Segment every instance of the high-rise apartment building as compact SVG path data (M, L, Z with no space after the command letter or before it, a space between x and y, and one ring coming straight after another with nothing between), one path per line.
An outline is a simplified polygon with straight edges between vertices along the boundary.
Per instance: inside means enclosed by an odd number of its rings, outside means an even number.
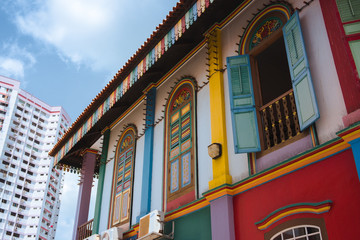
M20 88L20 82L0 76L0 239L54 239L55 236L60 204L59 199L62 187L62 171L51 168L53 159L47 155L57 141L63 135L70 123L70 118L62 107L52 107Z

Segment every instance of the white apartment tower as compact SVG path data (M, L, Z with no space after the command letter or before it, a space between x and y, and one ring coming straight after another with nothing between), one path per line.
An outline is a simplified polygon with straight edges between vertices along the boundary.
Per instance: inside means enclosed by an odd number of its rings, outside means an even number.
M48 153L65 132L70 123L70 118L62 107L52 107L20 88L20 82L0 76L0 239L8 240L13 239L54 239L55 236L60 204L59 198L62 187L62 171L51 169L53 158L48 156Z

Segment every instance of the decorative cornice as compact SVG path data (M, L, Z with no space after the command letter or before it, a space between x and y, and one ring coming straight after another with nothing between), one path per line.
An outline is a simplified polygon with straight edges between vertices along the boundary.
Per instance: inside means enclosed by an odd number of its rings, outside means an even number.
M83 112L59 141L50 152L49 155L54 156L54 165L60 161L67 153L101 118L133 85L139 79L163 56L168 49L175 44L190 27L205 11L215 0L198 0L194 2L193 0L180 0L176 7L169 14L163 22L144 44L115 76L99 94L95 97L87 108Z
M210 205L210 202L227 195L232 196L243 193L244 192L292 172L325 159L343 151L349 148L351 146L340 137L334 139L296 156L265 171L256 174L235 184L225 184L210 190L203 194L204 197L172 211L167 213L165 217L165 221L171 221L177 218L181 217ZM287 206L274 211L262 220L256 223L258 228L263 230L283 218L294 214L307 213L319 214L327 212L331 209L332 201L327 200L319 203L299 203ZM357 134L360 126L360 122L359 124L343 130L337 134L342 136L356 132ZM136 235L140 226L138 224L133 226L133 228L124 234L125 239Z
M273 224L282 219L295 214L311 213L312 214L320 214L331 211L330 210L332 205L332 201L331 200L327 200L322 202L316 203L302 203L292 204L278 209L274 211L260 221L255 223L255 224L259 230L264 230L271 226Z
M312 149L296 156L269 169L265 171L256 174L237 183L231 185L227 184L222 185L216 188L209 190L202 195L209 201L213 201L225 195L233 196L244 192L276 179L280 177L322 160L347 149L351 146L339 138L333 140Z
M358 122L338 132L337 135L342 138L345 142L349 143L349 142L354 140L356 139L360 139L360 122Z
M81 153L82 156L86 154L87 153L89 153L98 154L98 150L88 148L88 149L83 150Z

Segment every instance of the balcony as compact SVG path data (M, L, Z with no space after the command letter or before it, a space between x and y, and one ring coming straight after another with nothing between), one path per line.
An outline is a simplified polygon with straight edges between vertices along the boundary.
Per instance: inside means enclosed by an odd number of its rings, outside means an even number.
M95 219L92 219L82 225L78 227L78 240L82 240L92 235L93 224L93 220Z
M287 92L265 105L259 109L262 125L262 130L264 142L264 149L267 150L296 136L300 134L300 130L293 91L292 89Z

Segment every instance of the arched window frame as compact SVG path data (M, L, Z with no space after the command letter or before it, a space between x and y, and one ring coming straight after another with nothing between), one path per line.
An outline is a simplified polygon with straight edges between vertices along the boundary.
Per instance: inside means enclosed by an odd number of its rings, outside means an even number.
M186 204L196 199L197 183L196 174L197 170L196 135L196 84L193 78L184 78L174 87L169 96L169 100L167 101L165 115L165 133L164 180L164 210L169 211ZM186 130L190 131L189 137L182 138L183 131L186 132ZM189 95L188 99L182 94L185 90ZM178 145L174 142L176 139L176 134L179 139ZM188 171L183 171L183 165L187 166ZM188 119L190 121L189 125L185 124ZM175 153L177 148L179 149L179 154ZM178 130L174 127L178 124ZM172 141L176 145L172 145Z
M298 139L305 136L299 133L311 126L320 116L312 81L304 41L302 34L300 20L298 11L291 15L290 9L286 6L280 3L270 5L259 12L246 28L239 45L239 55L233 56L227 58L227 66L233 127L234 131L234 147L235 153L245 153L265 151L259 155L273 151L291 142L286 140L290 139L295 140L294 135ZM292 89L284 93L267 103L262 103L260 89L259 73L257 63L254 59L253 56L267 49L281 35L283 35L290 74ZM285 25L276 28L263 38L256 46L252 47L250 43L261 28L267 21L275 18L279 20ZM278 100L285 99L287 103L282 106L275 106L275 104L283 102ZM291 121L282 121L283 118L289 119L292 117ZM282 107L284 113L278 114ZM280 115L279 119L275 119L277 114ZM264 120L260 119L263 115ZM295 112L296 114L288 114Z
M297 225L299 226L294 226L290 228L285 229L273 236L270 240L283 240L285 235L290 232L291 232L292 237L289 236L285 239L294 240L299 238L297 237L309 237L318 236L321 238L318 240L322 240L321 230L320 227L312 225ZM315 231L311 232L311 229L315 229Z
M128 126L121 135L116 148L116 152L115 156L111 195L110 205L109 222L109 228L122 225L130 222L131 216L131 208L133 191L134 173L135 153L137 132L135 126ZM121 177L119 174L117 178L116 173L121 171ZM120 186L116 186L119 182L120 180L121 182ZM126 206L122 204L124 204L124 199L126 199Z
M295 218L282 223L281 224L274 227L269 231L264 234L264 239L267 240L275 240L275 239L279 234L283 233L288 230L293 229L299 228L304 226L311 227L319 229L319 232L321 236L321 240L328 240L328 237L325 222L323 218Z

